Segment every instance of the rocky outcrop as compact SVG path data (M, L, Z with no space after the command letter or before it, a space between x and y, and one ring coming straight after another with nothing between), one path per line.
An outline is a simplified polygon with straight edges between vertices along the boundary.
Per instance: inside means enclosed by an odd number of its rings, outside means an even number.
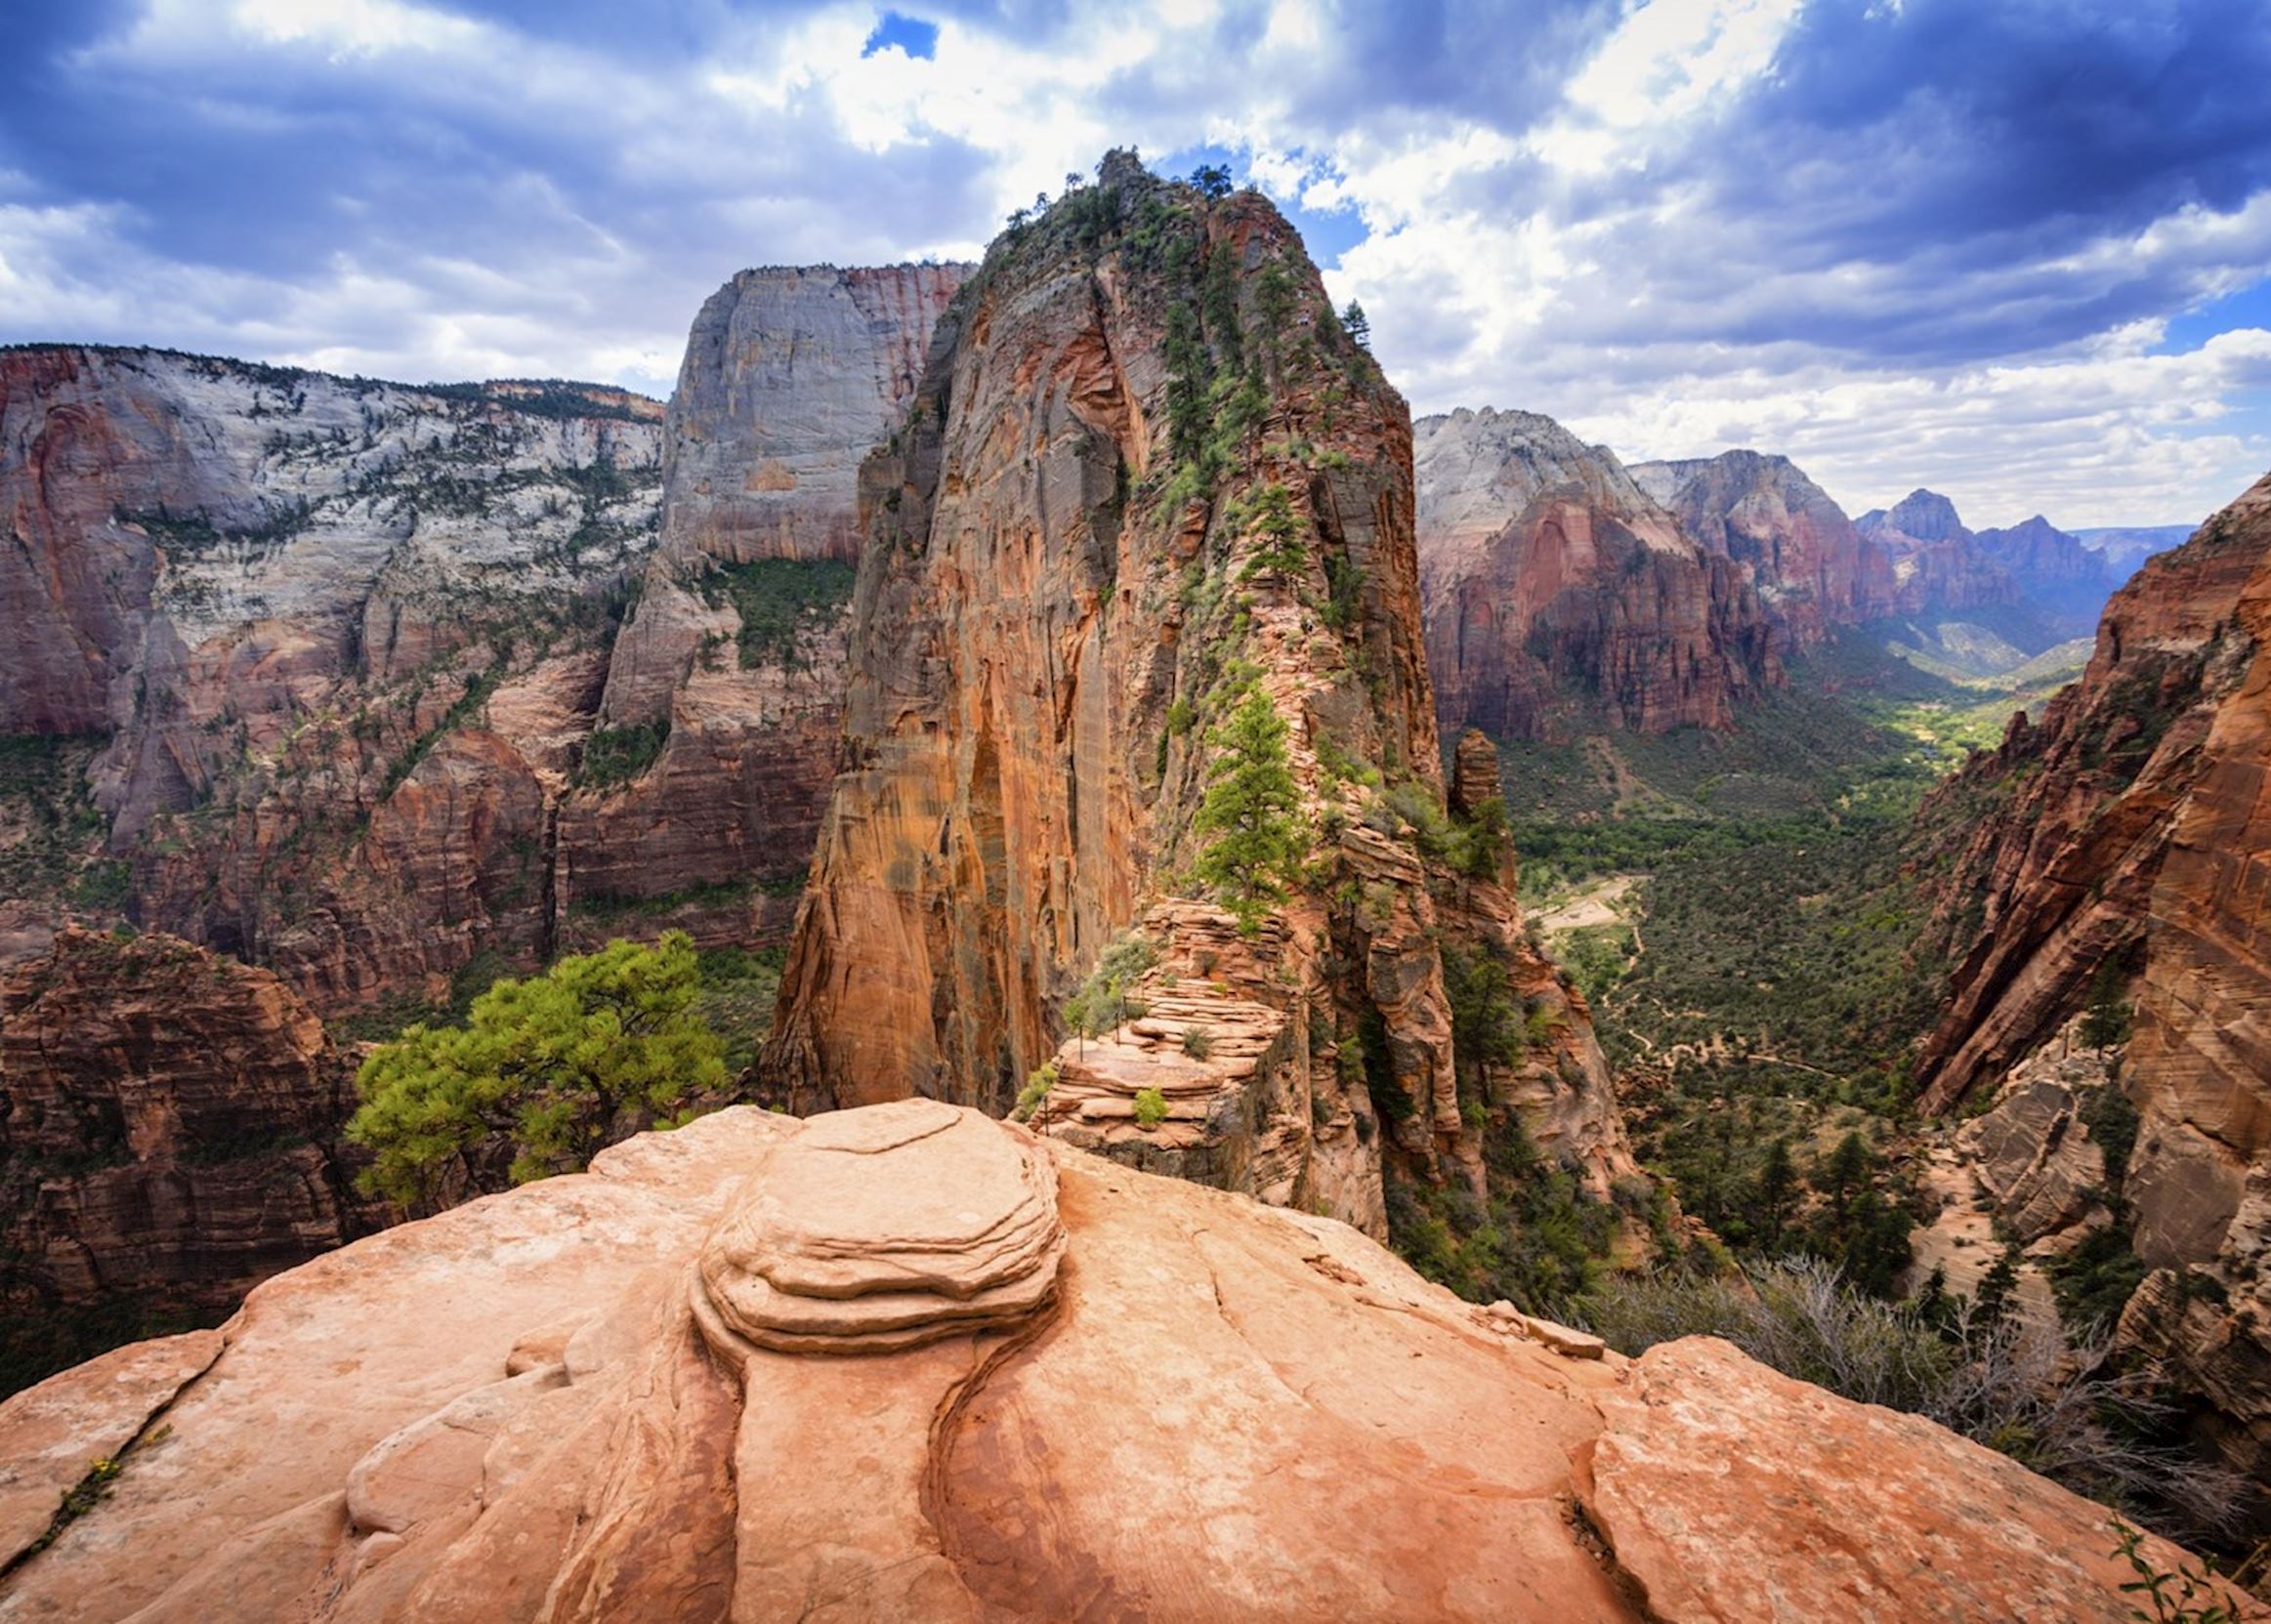
M1862 535L1843 510L1787 457L1734 449L1712 458L1638 463L1628 469L1635 482L1675 517L1683 530L1709 552L1734 560L1800 648L1818 645L1837 627L1856 625L1893 613L1898 604L1891 551Z
M2039 728L2015 718L2002 745L1940 790L1921 815L1943 864L1938 922L1956 952L1949 1008L1924 1047L1919 1072L1926 1108L1948 1109L1998 1079L2084 1004L2133 996L2134 1028L2122 1080L2143 1115L2126 1181L2139 1255L2158 1270L2123 1318L2123 1340L2162 1355L2172 1378L2206 1402L2205 1429L2242 1468L2264 1474L2271 1451L2271 1289L2262 1270L2271 1171L2271 937L2265 901L2271 881L2271 479L2212 519L2183 547L2156 557L2110 602L2086 674L2050 703Z
M2024 599L2081 636L2092 631L2117 581L2109 571L2106 557L2037 515L2012 527L1976 531L1972 542L1981 556L2012 577Z
M1421 420L1414 428L1418 541L1428 654L1441 722L1447 729L1471 726L1496 737L1564 738L1604 726L1656 734L1682 726L1728 729L1743 698L1780 683L1787 637L1735 559L1703 550L1605 447L1586 447L1551 419L1530 413L1465 410Z
M354 1092L318 1020L274 977L162 936L128 939L66 928L45 954L19 962L0 977L0 1217L7 1234L0 1288L10 1328L1 1351L17 1383L87 1353L89 1339L126 1327L223 1316L256 1281L338 1245L367 1226L335 1145Z
M1457 1066L1445 952L1491 952L1472 920L1515 914L1488 861L1474 877L1451 872L1435 724L1420 642L1408 415L1367 355L1343 333L1292 229L1256 193L1210 200L1114 155L1098 180L997 242L942 320L908 424L862 473L867 538L857 592L843 754L760 1076L798 1112L923 1095L1006 1112L1030 1082L1064 1088L1043 1126L1132 1160L1383 1227L1383 1165L1400 1156L1411 1178L1483 1182L1480 1121L1505 1117L1493 1088L1585 1100L1593 1185L1630 1169L1583 1010L1514 932L1494 984L1529 977L1559 1044ZM1231 760L1228 721L1251 703L1283 736L1283 826L1307 856L1252 870L1254 929L1244 933L1191 875L1217 832L1196 826L1206 792ZM1140 937L1107 967L1124 1006L1069 1042L1061 1006L1129 931Z
M0 1405L0 1620L299 1616L332 1623L396 1618L948 1619L1115 1616L1719 1621L1766 1617L2127 1619L2108 1513L1924 1421L1848 1402L1772 1373L1718 1341L1683 1340L1629 1361L1558 1328L1460 1303L1345 1226L1133 1171L948 1107L909 1103L801 1122L740 1106L604 1151L588 1174L553 1179L371 1237L263 1285L216 1338L135 1348ZM910 1345L787 1353L740 1334L749 1264L852 1315L920 1288L941 1305L1048 1235L1053 1284L1019 1314L967 1320ZM33 1555L41 1494L97 1452L121 1464L106 1492ZM2145 1553L2163 1570L2190 1560L2156 1539ZM970 1211L940 1197L970 1175Z
M1986 556L1946 496L1919 487L1888 510L1871 510L1855 521L1861 535L1891 553L1897 610L1911 615L2016 606L2022 598L2019 585L2012 575Z
M862 457L895 433L912 396L936 320L969 268L949 265L873 269L779 268L742 271L710 299L695 319L666 426L660 540L633 615L612 649L599 710L603 737L638 744L631 771L568 805L561 823L561 896L568 939L586 944L621 929L620 916L635 909L643 924L686 927L705 943L778 939L785 935L837 763L859 519L855 479Z

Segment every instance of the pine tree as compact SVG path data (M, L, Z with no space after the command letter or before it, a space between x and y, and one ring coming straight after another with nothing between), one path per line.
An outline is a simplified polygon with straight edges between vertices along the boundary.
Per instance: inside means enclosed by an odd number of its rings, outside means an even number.
M376 1158L358 1179L363 1188L410 1206L430 1198L437 1176L460 1159L510 1148L514 1184L574 1170L614 1140L652 1125L727 1080L723 1045L695 1005L701 979L692 937L673 930L652 944L617 939L594 954L568 957L528 979L501 979L473 1002L464 1027L413 1025L370 1054L357 1075L363 1103L346 1129L348 1139L373 1148Z
M1797 1176L1788 1139L1781 1136L1770 1145L1758 1180L1756 1194L1757 1225L1765 1244L1770 1247L1778 1245L1796 1195Z
M1869 1185L1873 1176L1873 1158L1858 1131L1848 1133L1838 1145L1826 1165L1815 1172L1810 1182L1829 1199L1839 1238L1843 1238L1852 1202L1856 1194Z
M1994 1327L2012 1317L2016 1311L2020 1248L2014 1243L2006 1245L1997 1262L1983 1277L1975 1299L1975 1310L1978 1317L1986 1326Z
M1221 902L1237 916L1242 933L1253 935L1270 907L1283 898L1305 850L1297 815L1299 796L1286 750L1287 727L1265 691L1255 686L1209 740L1220 752L1211 769L1213 779L1195 820L1195 832L1215 837L1193 865L1199 878L1216 888Z
M1341 315L1341 323L1351 339L1361 348L1368 352L1370 333L1368 320L1360 303L1352 299L1345 308Z

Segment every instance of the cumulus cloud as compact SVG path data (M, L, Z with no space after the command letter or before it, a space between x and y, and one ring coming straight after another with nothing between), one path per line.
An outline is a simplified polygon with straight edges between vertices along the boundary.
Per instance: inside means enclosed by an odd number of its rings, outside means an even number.
M973 256L1006 214L1119 144L1155 156L1225 150L1339 254L1327 281L1367 306L1381 358L1420 411L1485 402L1549 411L1631 456L1698 454L1740 442L1787 451L1856 508L1929 482L1984 524L2044 509L2068 524L2194 519L2271 464L2265 333L2243 321L2205 335L2192 315L2262 280L2271 239L2271 14L2250 0L1535 0L1518 11L1480 0L824 0L628 8L603 0L55 0L25 17L0 68L0 337L159 342L392 376L568 373L666 390L692 312L743 264Z

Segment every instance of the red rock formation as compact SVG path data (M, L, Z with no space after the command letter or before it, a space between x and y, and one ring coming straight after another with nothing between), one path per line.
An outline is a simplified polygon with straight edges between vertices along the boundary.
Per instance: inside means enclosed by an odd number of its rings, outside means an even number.
M161 936L131 939L66 928L44 955L21 961L0 977L0 1213L8 1232L0 1294L11 1328L1 1349L18 1377L88 1351L72 1339L72 1325L222 1316L259 1280L339 1244L363 1227L333 1146L354 1094L319 1021L276 978Z
M1402 402L1339 326L1291 228L1253 192L1211 203L1114 155L1101 180L997 244L945 317L905 433L868 462L845 748L761 1072L798 1111L925 1094L1006 1112L1030 1076L1053 1062L1074 1101L1050 1125L1118 1154L1381 1226L1384 1139L1433 1181L1436 1150L1479 1185L1479 1137L1463 1118L1441 942L1480 939L1468 912L1514 917L1510 898L1472 905L1428 849L1444 821L1438 744L1420 645L1408 419ZM1301 817L1316 830L1311 864L1259 937L1244 939L1186 876L1206 843L1191 827L1219 754L1212 734L1250 690L1286 724ZM1499 973L1532 976L1576 1058L1532 1052L1521 1070L1536 1091L1582 1101L1593 1127L1556 1147L1587 1150L1596 1187L1629 1167L1587 1020L1525 945ZM1108 1042L1067 1044L1057 1011L1118 933L1140 926L1156 959L1139 989L1222 1044L1128 1028ZM1155 1086L1171 1101L1164 1123L1138 1123L1134 1097Z
M562 815L560 894L566 940L587 944L622 929L621 904L640 903L641 928L678 925L707 943L777 939L785 934L836 766L858 527L857 466L905 416L937 318L968 270L959 266L900 266L876 270L778 269L744 271L711 297L695 320L670 411L664 466L662 534L636 611L613 647L600 714L603 729L667 731L652 766L617 787L574 798Z
M1734 560L1801 649L1822 644L1835 627L1855 625L1892 613L1896 606L1893 556L1883 546L1863 536L1841 508L1786 457L1734 449L1713 458L1630 464L1632 479L1672 514L1685 531L1710 552Z
M617 390L514 383L427 391L156 352L53 349L0 356L0 504L21 543L0 565L0 595L25 635L0 651L0 726L19 732L104 734L84 791L99 816L90 850L57 853L31 889L53 906L71 900L73 865L106 849L131 874L96 889L133 918L273 967L326 1006L441 983L484 948L526 953L547 940L545 808L564 794L599 692L593 656L613 635L607 598L651 546L661 407Z
M1653 733L1683 726L1727 729L1743 697L1779 683L1787 638L1734 561L1703 550L1604 447L1586 447L1550 419L1529 413L1464 410L1415 426L1419 550L1429 661L1444 727L1474 727L1497 737L1561 738L1603 726Z
M1856 521L1862 535L1892 553L1897 605L1901 613L1920 614L2016 605L2022 598L2018 582L1981 550L1947 497L1918 488L1889 510L1871 510Z
M1713 1624L1784 1615L1878 1621L2036 1617L2107 1624L2132 1616L2106 1512L1921 1419L1852 1403L1770 1372L1719 1341L1681 1340L1628 1361L1560 1327L1460 1303L1345 1226L1132 1171L948 1107L907 1103L801 1123L741 1106L604 1151L589 1174L550 1180L377 1235L263 1285L222 1333L143 1346L59 1377L0 1407L0 1619L308 1618L338 1624L390 1619L982 1619L1098 1617L1536 1619ZM97 1453L123 1463L105 1496L29 1557L58 1495ZM956 1327L953 1294L1008 1268L1044 1280L1025 1305ZM808 1313L843 1317L868 1351L781 1352L759 1337ZM2156 1539L2146 1557L2165 1571L2191 1560ZM898 1349L875 1344L905 1323L928 1333Z
M1976 531L1972 542L1981 556L2012 577L2024 599L2056 616L2085 622L2080 636L2095 626L2116 581L2109 573L2105 557L2037 515L2013 527Z
M2015 719L2002 746L1941 789L1922 814L1949 863L1938 917L1957 959L1948 1012L1925 1046L1919 1073L1926 1108L1947 1110L1995 1081L2090 998L2107 964L2134 986L2135 1027L2122 1080L2144 1116L2125 1183L2141 1256L2158 1270L2123 1318L2124 1341L2163 1356L2172 1378L2207 1401L2208 1432L2244 1469L2271 1476L2271 1298L2258 1268L2271 1212L2263 1194L2271 1154L2271 478L2215 517L2185 546L2154 558L2109 604L2087 672L2052 701L2040 728Z

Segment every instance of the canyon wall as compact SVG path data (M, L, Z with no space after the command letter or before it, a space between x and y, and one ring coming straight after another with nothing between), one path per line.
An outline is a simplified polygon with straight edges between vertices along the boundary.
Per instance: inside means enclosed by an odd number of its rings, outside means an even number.
M853 581L859 548L858 465L905 416L936 321L968 268L904 265L877 270L772 269L743 271L709 299L695 320L667 420L659 540L635 609L612 648L597 716L603 739L626 741L634 770L568 802L561 820L559 892L572 944L594 944L635 912L643 929L684 927L704 944L780 939L786 933L837 763Z
M0 559L0 609L22 634L0 657L0 854L12 895L49 917L126 918L273 968L325 1011L390 998L439 1000L461 971L484 976L620 935L684 926L707 946L783 937L836 760L860 460L904 411L936 315L960 278L958 267L748 271L711 299L695 322L674 405L577 384L496 384L420 389L154 352L50 348L0 353L0 511L18 544Z
M13 1387L157 1324L218 1321L257 1281L341 1244L380 1216L353 1196L337 1141L354 1098L349 1066L335 1054L318 1019L271 973L235 964L176 938L63 930L44 953L19 960L0 975L0 1386Z
M67 746L71 770L40 786L9 771L1 829L27 895L100 921L124 916L273 968L325 1008L398 992L428 996L484 950L526 959L549 947L548 834L552 812L571 785L626 586L652 546L662 407L623 392L569 385L496 384L426 390L155 352L53 348L0 353L0 517L17 543L0 560L0 608L23 634L0 658L0 718L12 769Z
M1871 510L1855 521L1860 533L1892 555L1897 610L1908 615L2017 606L2022 596L2018 581L1980 548L1948 497L1919 487L1888 510Z
M1059 1619L1072 1617L1550 1619L1576 1624L1717 1624L1736 1619L2053 1619L2111 1624L2135 1617L2106 1511L1921 1418L1851 1402L1775 1373L1715 1339L1681 1339L1628 1360L1563 1327L1458 1301L1346 1226L1127 1169L947 1105L911 1101L804 1122L742 1106L608 1149L593 1166L375 1235L266 1283L225 1328L129 1347L0 1405L0 1621L296 1617L340 1624L395 1619ZM115 1463L103 1491L60 1526L54 1509L97 1458ZM2141 1559L2166 1573L2198 1561L2149 1538Z
M1428 655L1444 728L1474 727L1496 737L1567 739L1605 727L1659 733L1682 726L1729 728L1744 697L1779 684L1787 636L1735 560L1702 548L1604 447L1587 447L1551 419L1530 413L1463 410L1414 426L1418 543Z
M1734 560L1800 648L1819 645L1836 629L1892 614L1898 604L1892 554L1863 535L1842 509L1787 457L1735 449L1707 459L1649 462L1629 465L1633 481L1676 518L1682 528L1707 551Z
M2012 577L2022 598L2082 637L2093 631L2116 581L2105 556L2037 514L2014 527L1975 531L1972 542L1981 557Z
M2173 1380L2203 1405L2202 1427L2235 1463L2261 1477L2271 1465L2271 1286L2262 1271L2271 1208L2271 478L2207 522L2186 545L2155 557L2109 603L2086 674L2052 700L2040 726L2015 718L2002 745L1939 789L1921 815L1940 896L1937 924L1956 963L1948 1012L1925 1045L1918 1072L1925 1108L1945 1111L1992 1086L2079 1009L2121 993L2134 998L2134 1026L2121 1079L2143 1118L2125 1179L2138 1254L2153 1270L2121 1322L2124 1343L2161 1355Z
M1484 1183L1483 1129L1534 1099L1534 1131L1604 1187L1629 1166L1585 1010L1522 938L1497 855L1454 873L1437 850L1451 836L1419 625L1409 417L1369 357L1342 332L1291 228L1253 192L1212 201L1114 154L1098 180L999 240L942 319L909 419L861 474L866 538L855 603L843 753L760 1074L799 1113L922 1094L1006 1112L1030 1081L1058 1080L1037 1119L1049 1132L1160 1168L1383 1226L1383 1161L1401 1154L1422 1178ZM1259 696L1261 727L1285 729L1288 815L1307 856L1258 884L1272 895L1244 932L1191 874L1212 842L1199 812L1228 755L1227 727ZM1456 1061L1444 967L1447 939L1539 1034ZM1126 1004L1095 1033L1065 1036L1062 1003L1130 931L1114 964Z

